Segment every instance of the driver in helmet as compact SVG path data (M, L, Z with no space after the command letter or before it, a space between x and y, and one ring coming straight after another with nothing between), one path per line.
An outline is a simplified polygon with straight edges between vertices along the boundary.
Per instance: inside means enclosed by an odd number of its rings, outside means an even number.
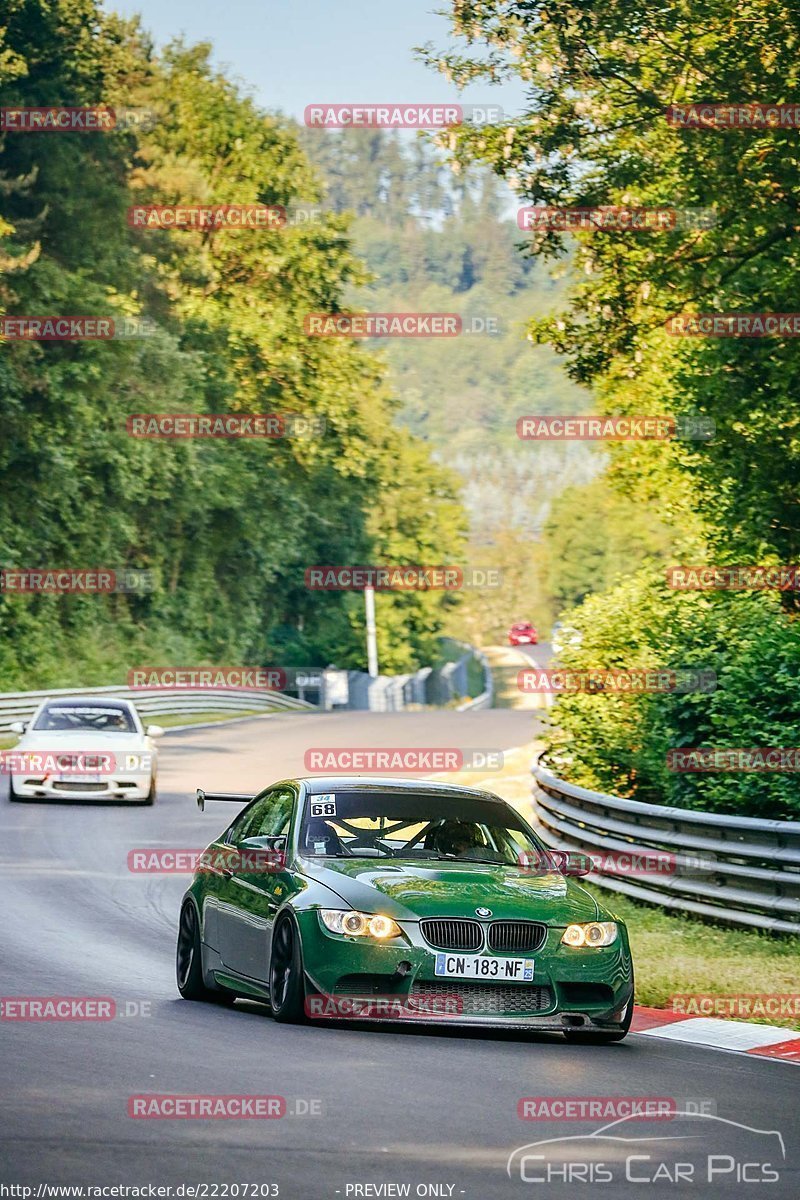
M473 849L484 846L484 840L477 826L471 822L463 822L456 820L446 820L435 829L432 842L434 849L439 853L458 856L464 854Z

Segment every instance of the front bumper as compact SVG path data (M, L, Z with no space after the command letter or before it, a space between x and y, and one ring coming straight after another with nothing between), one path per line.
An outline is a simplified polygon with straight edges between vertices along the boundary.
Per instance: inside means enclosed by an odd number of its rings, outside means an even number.
M118 801L142 801L149 795L151 787L151 776L138 773L122 773L106 776L101 776L95 781L88 783L67 775L60 776L35 777L30 775L10 776L11 786L16 797L20 799Z
M374 998L365 1015L378 1019L483 1027L510 1027L562 1032L567 1029L619 1030L633 997L633 971L626 929L621 924L617 940L610 947L578 949L561 945L562 927L550 927L541 949L530 953L498 954L490 957L522 957L534 959L534 978L531 984L452 979L435 975L436 950L425 942L416 922L400 922L404 937L383 943L329 934L322 929L315 909L299 914L306 976L316 992L333 1003L320 1005L309 1015L363 1018L356 1004L349 1015L346 998Z

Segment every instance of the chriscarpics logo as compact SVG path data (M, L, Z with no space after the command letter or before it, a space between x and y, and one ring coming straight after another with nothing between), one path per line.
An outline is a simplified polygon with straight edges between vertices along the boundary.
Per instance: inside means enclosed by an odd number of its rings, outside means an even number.
M592 1185L586 1195L602 1194L603 1185L628 1184L643 1186L661 1184L671 1195L696 1195L699 1200L706 1200L710 1184L714 1186L714 1195L737 1194L744 1185L778 1183L787 1157L781 1131L758 1129L705 1112L685 1111L670 1112L668 1130L664 1126L663 1115L658 1113L652 1121L636 1113L617 1119L587 1135L580 1134L534 1141L513 1151L507 1162L508 1177L526 1184L548 1185L548 1195L558 1188L558 1195L573 1197L577 1185ZM617 1188L607 1194L619 1195Z

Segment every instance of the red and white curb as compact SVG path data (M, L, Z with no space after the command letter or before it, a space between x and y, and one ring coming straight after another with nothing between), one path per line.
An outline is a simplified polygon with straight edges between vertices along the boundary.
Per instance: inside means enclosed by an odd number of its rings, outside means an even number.
M667 1040L686 1042L800 1064L800 1033L774 1026L717 1018L688 1016L668 1010L636 1005L630 1032Z

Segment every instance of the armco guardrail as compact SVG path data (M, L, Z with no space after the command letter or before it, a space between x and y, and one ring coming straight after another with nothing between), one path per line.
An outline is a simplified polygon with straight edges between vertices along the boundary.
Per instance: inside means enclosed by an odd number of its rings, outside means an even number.
M186 688L132 689L125 687L104 686L93 688L53 689L33 692L0 694L0 730L7 730L14 721L29 719L43 699L71 696L113 696L131 700L142 715L187 714L200 712L235 711L305 710L315 707L307 702L276 692L259 692L249 689L230 689Z
M476 697L459 705L457 711L467 711L492 707L493 700L493 678L488 660L481 651L473 648L472 652L483 668L484 678L484 690Z
M800 822L754 819L673 808L622 799L562 781L538 763L534 767L534 806L544 840L554 849L582 852L593 856L596 868L587 877L591 882L635 899L731 924L800 935ZM676 855L674 874L621 875L602 869L613 856L647 854L655 851Z
M481 653L465 643L461 643L465 652L460 658L435 668L427 667L410 674L370 676L362 672L347 671L346 702L339 701L336 705L356 710L387 711L402 711L411 705L436 707L447 705L459 699L464 701L458 705L458 710L491 706L492 699L492 679L486 659ZM473 656L482 663L484 676L484 689L479 696L469 700L468 665ZM330 696L336 695L336 689L328 688L326 693Z

